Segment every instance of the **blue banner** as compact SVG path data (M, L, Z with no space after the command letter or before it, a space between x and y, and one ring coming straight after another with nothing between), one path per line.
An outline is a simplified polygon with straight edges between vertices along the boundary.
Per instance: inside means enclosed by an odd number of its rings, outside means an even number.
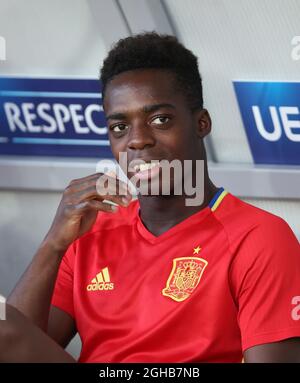
M300 165L300 82L260 82L234 81L234 87L239 106L240 111L254 161L259 164L279 164Z
M103 158L112 157L107 132L106 122L102 106L101 87L99 80L93 79L71 79L0 77L0 154L11 155L19 155L91 157Z

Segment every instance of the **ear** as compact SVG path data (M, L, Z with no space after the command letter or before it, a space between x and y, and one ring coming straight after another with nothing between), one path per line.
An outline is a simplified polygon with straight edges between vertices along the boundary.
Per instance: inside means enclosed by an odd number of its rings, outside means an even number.
M195 112L196 130L197 130L196 133L199 138L203 138L211 132L211 119L209 114L207 110L205 109L201 109L203 110L197 111Z

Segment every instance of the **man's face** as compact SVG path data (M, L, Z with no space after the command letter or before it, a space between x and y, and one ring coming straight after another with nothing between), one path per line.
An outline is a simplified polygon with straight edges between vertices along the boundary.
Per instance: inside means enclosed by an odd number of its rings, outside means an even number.
M127 152L128 164L133 160L141 159L146 162L166 160L171 161L176 159L182 162L188 160L203 159L203 151L199 134L199 115L190 111L184 94L179 91L175 91L173 74L167 71L147 69L148 70L137 70L125 72L117 76L108 84L105 95L104 106L112 152L115 158L119 161L121 152ZM124 170L129 179L137 172Z

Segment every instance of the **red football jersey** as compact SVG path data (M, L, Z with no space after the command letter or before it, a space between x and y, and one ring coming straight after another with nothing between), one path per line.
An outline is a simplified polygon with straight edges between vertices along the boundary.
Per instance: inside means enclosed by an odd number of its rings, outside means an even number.
M82 343L80 362L241 362L243 350L256 345L278 341L291 337L300 337L300 246L289 226L280 218L248 204L220 188L210 205L186 219L159 236L154 236L143 224L139 215L139 201L133 201L127 208L121 207L116 214L100 212L92 229L72 244L62 259L51 303L68 313L75 319Z

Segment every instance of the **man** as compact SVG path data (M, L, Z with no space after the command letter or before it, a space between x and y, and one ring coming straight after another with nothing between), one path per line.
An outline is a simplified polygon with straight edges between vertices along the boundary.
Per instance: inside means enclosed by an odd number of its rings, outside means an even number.
M64 348L78 331L83 344L79 362L240 362L244 356L245 362L300 362L300 328L298 299L300 295L300 250L298 242L288 225L280 218L245 203L223 189L215 186L208 176L203 138L212 130L208 111L203 109L202 90L196 57L173 37L147 33L120 40L110 52L102 67L103 100L112 151L116 159L120 160L120 153L126 153L129 161L142 160L146 162L167 160L192 161L191 177L195 181L196 161L204 161L204 197L201 205L186 205L187 194L174 194L175 181L172 177L170 195L146 195L140 194L134 202L125 185L119 181L117 193L101 193L97 188L99 174L72 181L65 190L53 224L30 265L9 297L7 329L2 327L2 361L74 361L58 345ZM126 170L128 176L150 183L158 172L147 166ZM7 339L15 339L15 347L9 346ZM120 208L107 204L104 199L116 203ZM15 355L16 343L19 351Z

